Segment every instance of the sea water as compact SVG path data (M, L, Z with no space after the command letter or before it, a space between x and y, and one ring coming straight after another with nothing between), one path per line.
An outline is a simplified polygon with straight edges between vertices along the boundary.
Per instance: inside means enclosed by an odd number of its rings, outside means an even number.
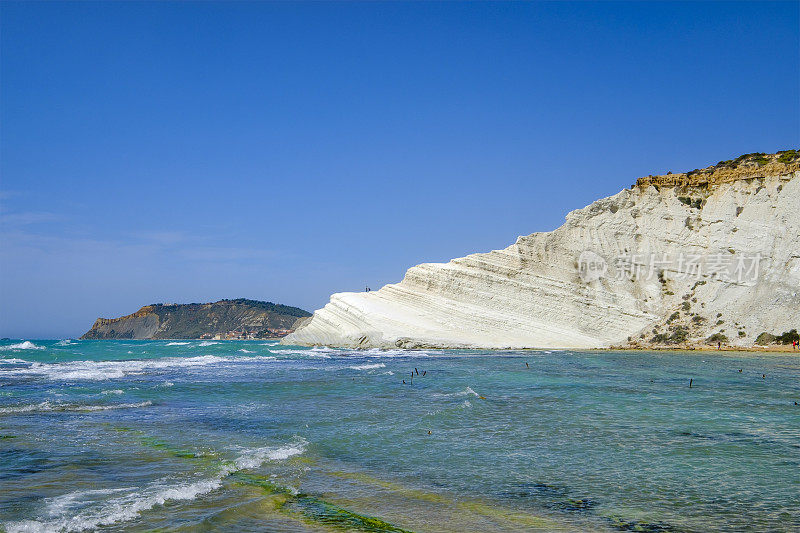
M358 351L292 347L264 341L16 341L0 342L0 529L15 531L145 530L262 531L800 531L800 406L800 357L790 354L529 351L511 352L453 351Z

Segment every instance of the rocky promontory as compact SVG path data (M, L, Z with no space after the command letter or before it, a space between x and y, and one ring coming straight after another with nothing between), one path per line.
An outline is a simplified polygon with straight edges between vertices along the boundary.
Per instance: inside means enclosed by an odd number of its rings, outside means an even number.
M188 339L211 338L275 338L284 336L294 330L296 322L312 314L296 307L245 299L236 299L207 303L175 304L154 304L145 306L134 313L117 318L98 318L90 330L83 335L81 339Z

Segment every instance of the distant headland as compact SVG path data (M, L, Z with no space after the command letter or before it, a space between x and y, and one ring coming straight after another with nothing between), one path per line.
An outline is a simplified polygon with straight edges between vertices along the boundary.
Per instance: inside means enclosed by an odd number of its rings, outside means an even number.
M257 339L280 338L295 330L297 322L312 314L300 308L274 303L240 298L231 300L225 299L211 303L169 304L158 303L145 306L134 313L117 318L98 318L89 330L80 339Z

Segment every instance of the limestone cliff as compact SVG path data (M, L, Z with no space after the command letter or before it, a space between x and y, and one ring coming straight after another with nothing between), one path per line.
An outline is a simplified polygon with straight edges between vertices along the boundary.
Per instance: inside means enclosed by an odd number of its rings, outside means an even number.
M243 299L235 299L202 304L156 304L145 306L132 314L112 319L98 318L90 330L80 338L85 339L184 339L199 338L203 335L227 334L234 331L243 335L248 334L259 338L279 336L292 328L296 321L311 314L299 308L265 302Z
M781 332L800 326L800 154L792 150L773 154L750 154L700 170L638 179L636 186L567 214L566 223L555 231L519 237L516 243L504 249L455 259L445 264L422 264L408 270L403 280L374 292L333 294L329 303L282 343L358 347L590 348L624 344L684 345L722 340L749 346L761 332Z

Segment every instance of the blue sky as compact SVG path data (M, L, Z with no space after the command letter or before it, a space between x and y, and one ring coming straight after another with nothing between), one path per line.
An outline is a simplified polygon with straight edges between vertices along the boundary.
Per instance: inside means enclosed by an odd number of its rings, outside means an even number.
M398 281L409 266L507 246L519 235L555 229L569 211L627 187L640 175L692 169L755 150L768 152L800 146L800 21L797 3L163 3L1 3L0 14L0 337L78 337L99 316L120 316L151 302L194 302L246 296L314 309L323 306L331 293Z

